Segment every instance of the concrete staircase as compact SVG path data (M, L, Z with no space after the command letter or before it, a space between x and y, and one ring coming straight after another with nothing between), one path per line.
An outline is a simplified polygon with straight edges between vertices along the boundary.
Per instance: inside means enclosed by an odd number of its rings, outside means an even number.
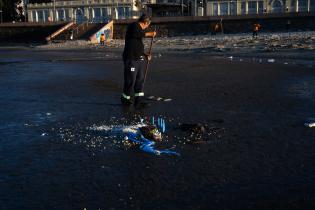
M77 24L75 23L68 27L63 29L64 30L60 29L61 30L59 34L53 37L49 40L46 41L59 42L63 42L69 40L89 40L90 36L94 34L107 24L105 23L93 23L83 22L85 23Z

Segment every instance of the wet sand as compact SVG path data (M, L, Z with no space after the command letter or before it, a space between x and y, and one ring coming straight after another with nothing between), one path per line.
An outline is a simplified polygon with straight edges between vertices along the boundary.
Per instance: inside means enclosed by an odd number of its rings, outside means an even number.
M209 52L179 52L159 51L150 65L145 94L172 98L172 102L157 102L147 109L139 111L122 109L119 102L122 82L122 63L120 58L121 50L100 49L68 50L39 50L35 49L19 50L0 50L0 123L0 209L210 209L313 209L315 205L315 172L313 164L315 147L315 129L304 127L305 122L315 120L315 70L313 66L278 63L261 62L250 59L230 59L226 56L218 57ZM105 133L88 130L90 126L134 122L138 117L161 116L167 120L167 146L173 146L180 153L181 157L149 155L135 148L125 148L118 139L108 139ZM202 142L190 143L187 139L193 140L190 134L176 129L178 123L197 123L207 124L212 129Z

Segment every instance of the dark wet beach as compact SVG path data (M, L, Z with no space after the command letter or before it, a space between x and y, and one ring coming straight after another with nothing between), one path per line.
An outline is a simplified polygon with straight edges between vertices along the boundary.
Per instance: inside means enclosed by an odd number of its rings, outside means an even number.
M122 109L119 100L122 82L122 64L119 50L37 50L33 49L21 50L0 50L0 53L0 199L0 209L189 209L313 209L315 205L315 171L314 167L315 129L304 127L305 122L315 120L315 70L313 66L285 64L281 62L264 63L250 59L230 59L226 57L213 57L211 53L199 52L162 52L151 62L146 88L146 94L172 98L172 102L152 102L152 107L139 111ZM119 138L107 138L106 133L89 130L92 125L129 124L141 117L161 116L167 120L167 146L172 146L180 153L181 157L149 155L135 148L124 148ZM197 123L208 124L211 131L204 141L193 143L186 140L193 140L189 133L175 129L178 123Z

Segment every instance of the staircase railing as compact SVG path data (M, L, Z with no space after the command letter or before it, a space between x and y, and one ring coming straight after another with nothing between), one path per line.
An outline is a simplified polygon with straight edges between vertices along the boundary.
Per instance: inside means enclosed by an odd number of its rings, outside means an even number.
M76 24L73 22L71 22L67 24L62 27L52 34L47 37L46 36L46 41L48 42L55 38L56 37L60 34L64 32L66 30L70 28L74 25Z

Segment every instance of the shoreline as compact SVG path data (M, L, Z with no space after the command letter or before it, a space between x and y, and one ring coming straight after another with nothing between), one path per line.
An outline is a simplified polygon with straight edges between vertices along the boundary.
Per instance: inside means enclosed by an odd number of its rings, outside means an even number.
M158 57L164 54L184 54L188 53L208 55L212 57L218 57L230 59L236 59L243 61L266 63L272 63L293 64L311 67L315 67L315 31L307 32L293 32L271 33L260 33L257 39L253 39L250 34L208 35L190 36L166 37L158 37L154 40L153 49L153 53ZM0 46L0 50L23 50L46 51L77 51L77 50L101 52L107 53L109 52L115 54L114 58L120 58L124 45L124 40L120 39L110 41L106 46L101 46L97 44L93 44L88 41L81 40L62 42L64 43L53 43L44 45L28 44L24 44L20 45L16 43L11 46ZM144 39L145 49L148 49L150 39ZM95 60L112 58L114 57L104 57L100 56Z

